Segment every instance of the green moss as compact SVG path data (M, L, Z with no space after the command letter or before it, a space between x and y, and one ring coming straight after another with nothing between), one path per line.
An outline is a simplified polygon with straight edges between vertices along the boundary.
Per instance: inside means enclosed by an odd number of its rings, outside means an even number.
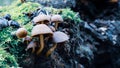
M19 62L22 61L23 57L27 56L26 51L25 53L25 49L26 45L25 46L22 42L21 43L22 39L19 39L13 36L12 34L14 34L17 29L11 27L7 27L0 31L0 36L1 34L0 39L0 48L4 48L1 50L0 51L0 55L4 55L2 56L0 56L0 59L3 59L1 60L0 61L0 68L4 68L17 67ZM32 12L36 10L40 5L36 3L33 3L29 2L21 4L19 1L14 2L11 6L7 6L0 8L0 16L3 16L7 14L10 14L13 20L17 21L24 27L28 30L29 36L31 31L32 25L33 24L28 23L29 21L30 23L30 19L22 14L24 13L22 12ZM7 46L7 52L3 49L6 48ZM27 23L29 24L24 25L24 23Z
M63 9L62 12L62 16L64 20L72 20L76 23L80 23L82 20L80 18L79 14L75 12L71 11L73 10L67 9Z
M75 12L70 9L71 8L61 9L57 9L50 7L46 7L45 9L49 11L53 14L58 14L62 15L62 16L65 22L66 21L69 22L74 21L75 23L79 23L83 20L81 20L78 12ZM70 21L68 21L68 20L69 20Z
M0 8L0 13L1 11L0 16L2 16L6 14L10 14L13 20L17 21L21 23L22 26L23 24L24 23L29 22L30 19L24 16L23 12L32 12L36 10L36 7L37 9L40 5L37 3L33 3L29 2L21 4L19 1L20 0L18 0L14 2L13 3L11 6L6 6L2 8Z
M7 68L14 67L18 67L18 65L14 56L6 52L4 49L0 48L0 68Z
M4 64L0 65L1 66L5 67L3 66L7 64L10 66L18 66L17 63L17 59L19 59L18 53L19 54L20 54L24 48L24 47L19 46L18 43L19 45L21 40L16 38L16 39L12 36L12 32L16 31L17 30L11 27L7 27L9 28L5 28L1 31L0 32L0 36L1 34L0 39L0 48L3 48L1 51L0 49L0 54L1 54L5 55L4 59L5 60L0 62ZM2 50L5 48L7 48L7 52L8 51L10 52L8 53L4 50ZM0 58L4 58L2 57L0 56Z

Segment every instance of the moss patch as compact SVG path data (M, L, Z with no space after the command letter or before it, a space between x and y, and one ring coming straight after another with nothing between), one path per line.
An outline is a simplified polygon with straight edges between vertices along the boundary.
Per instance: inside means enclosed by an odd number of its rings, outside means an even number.
M1 12L0 16L4 16L6 14L10 14L13 20L20 22L21 24L24 23L29 22L29 18L26 18L23 13L24 12L32 12L36 10L36 7L37 9L40 5L37 3L33 3L29 2L25 3L21 4L23 3L20 3L20 0L18 0L14 2L13 3L11 6L6 6L2 8L0 8L0 12Z

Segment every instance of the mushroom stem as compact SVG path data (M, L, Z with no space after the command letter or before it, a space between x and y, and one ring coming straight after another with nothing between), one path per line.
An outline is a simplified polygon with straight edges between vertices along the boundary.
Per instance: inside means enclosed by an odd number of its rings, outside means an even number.
M35 47L32 48L32 53L36 52L35 51Z
M26 42L28 46L28 41L26 41Z
M57 30L58 24L59 23L55 23L55 30Z
M42 39L44 39L43 35L40 34L40 47L37 53L37 55L40 54L44 47L44 40Z
M41 21L41 24L44 24L44 21Z
M56 43L52 45L54 46L47 51L46 56L47 57L54 51L57 46L57 43Z

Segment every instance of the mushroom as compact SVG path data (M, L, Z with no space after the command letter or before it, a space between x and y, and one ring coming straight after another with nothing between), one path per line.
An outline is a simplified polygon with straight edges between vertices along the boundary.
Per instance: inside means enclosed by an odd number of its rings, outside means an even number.
M52 48L51 48L47 51L46 56L47 57L54 51L57 46L57 43L61 43L65 42L70 38L67 36L68 35L64 33L59 31L57 31L53 33L53 39L54 43Z
M27 37L23 38L23 42L27 43L27 44L33 39L29 36L25 36Z
M26 52L28 49L32 48L32 53L36 52L35 51L35 46L36 48L37 44L35 41L31 41L28 45L26 49L25 48Z
M59 23L63 22L63 18L59 15L54 15L51 17L51 21L55 23L55 28L57 31L58 23Z
M37 15L39 16L34 17L33 21L35 25L38 24L44 24L48 25L50 21L50 16L49 15L41 14Z
M52 26L47 26L54 32L55 32L55 28Z
M27 36L27 30L24 28L19 28L16 32L16 36L19 38L23 38Z
M46 25L44 24L41 24L34 26L32 30L32 34L31 32L32 36L32 37L39 36L40 40L40 47L37 53L37 55L40 54L44 47L44 39L43 35L46 34L53 35L53 34L52 30Z

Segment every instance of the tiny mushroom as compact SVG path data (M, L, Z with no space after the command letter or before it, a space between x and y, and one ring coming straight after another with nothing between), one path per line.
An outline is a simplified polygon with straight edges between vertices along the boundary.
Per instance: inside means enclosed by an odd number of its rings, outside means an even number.
M50 22L50 16L49 15L41 14L37 15L39 16L34 17L33 21L35 25L38 24L44 24L48 25Z
M24 28L19 28L16 32L16 36L19 38L23 38L27 36L27 30Z
M58 15L54 15L51 17L51 21L55 23L55 28L57 31L58 23L64 22L63 21L63 20L62 16Z
M52 26L47 26L54 32L55 32L55 28Z
M31 33L32 37L39 36L40 40L40 47L37 53L37 55L40 54L44 47L44 36L42 35L46 34L53 35L53 34L52 30L46 25L44 24L40 24L35 26L34 26Z
M57 31L53 33L53 39L54 43L52 48L51 48L47 51L46 56L47 57L54 51L57 46L57 43L61 43L65 42L70 38L67 36L68 35L64 33L59 31Z
M23 38L23 42L27 43L27 44L32 41L32 38L29 36L25 36L27 37Z
M35 46L36 48L37 44L35 41L31 41L28 45L26 49L25 48L26 52L28 49L32 48L32 53L36 52L35 51Z

